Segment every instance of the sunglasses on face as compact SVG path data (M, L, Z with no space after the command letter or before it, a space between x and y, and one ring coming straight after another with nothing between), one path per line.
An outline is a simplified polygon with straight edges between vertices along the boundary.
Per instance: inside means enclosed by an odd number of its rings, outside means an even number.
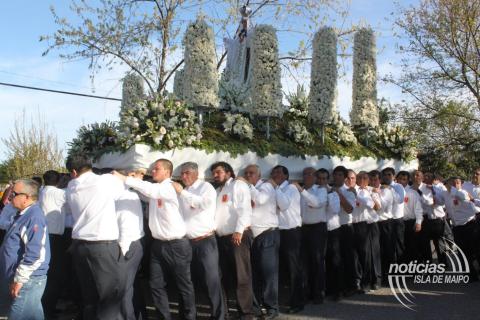
M14 198L19 195L23 195L27 196L29 195L25 193L12 191L10 194L10 197L13 198Z

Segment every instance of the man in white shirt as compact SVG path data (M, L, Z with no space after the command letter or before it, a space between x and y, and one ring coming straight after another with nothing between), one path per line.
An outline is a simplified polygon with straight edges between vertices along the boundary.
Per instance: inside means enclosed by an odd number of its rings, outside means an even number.
M181 308L180 312L182 319L196 319L195 297L190 268L192 256L192 251L190 243L186 237L186 227L185 222L180 212L177 194L171 180L173 165L168 159L159 159L154 162L152 169L152 177L155 183L144 181L137 178L127 177L116 172L114 174L124 182L126 186L133 188L149 199L149 225L154 239L151 245L150 280L150 286L154 305L162 317L167 320L172 318L170 311L167 290L167 274L172 273L181 301Z
M393 189L394 200L392 206L392 215L393 217L391 221L393 248L393 252L392 263L398 263L403 255L405 250L405 234L404 211L404 202L406 194L404 186L395 181L395 170L391 167L386 167L381 172L382 184L389 186Z
M144 253L144 246L143 241L144 233L142 205L138 194L130 188L125 188L118 198L115 202L119 232L119 238L118 242L124 257L126 275L126 287L124 296L122 300L122 315L124 319L136 319L133 300L134 300L134 291L137 296L142 294L134 284L139 267L141 261ZM135 170L126 171L127 176L135 177Z
M214 181L218 185L216 203L216 232L218 236L218 242L223 285L227 294L230 290L235 290L237 303L241 319L254 319L254 314L253 303L254 299L252 279L252 270L250 257L253 240L253 236L251 228L252 210L250 189L245 181L235 180L235 174L231 166L225 162L216 162L210 168Z
M65 216L68 210L68 206L66 202L66 198L65 191L56 187L60 178L60 173L54 170L48 170L43 175L44 187L40 193L39 198L39 203L45 215L46 219L49 236L51 256L46 287L42 300L44 311L47 316L54 316L58 299L65 281L65 275L64 270L66 266L65 262L66 248L63 235L65 227Z
M424 180L424 176L423 172L419 170L415 170L413 179L412 188L419 194L423 212L423 217L421 230L416 234L417 240L417 246L418 252L417 261L421 262L432 261L432 256L431 247L427 229L428 223L428 213L434 203L432 192L432 190L426 186L423 182Z
M181 178L185 188L177 183L172 184L179 195L180 209L185 221L187 230L187 236L192 247L192 277L195 282L200 284L208 299L210 307L210 319L224 319L225 315L225 308L221 284L221 280L219 266L219 258L217 241L215 235L216 191L210 183L198 179L198 165L193 162L186 162L181 165Z
M302 225L301 229L302 235L302 252L306 298L312 300L314 304L318 304L322 303L325 295L325 259L327 243L327 225L326 210L328 198L327 196L328 190L324 187L320 188L316 183L316 170L312 167L308 167L303 169L303 187L297 183L293 183L297 188L301 195L301 209Z
M280 257L286 263L290 279L290 306L289 313L297 313L304 309L305 300L304 293L304 288L303 273L301 257L301 195L297 188L288 182L289 172L287 168L278 164L272 169L271 176L271 180L276 191L277 211L279 215L280 243Z
M462 184L463 190L464 190L472 197L474 205L475 205L476 213L479 214L480 212L480 168L477 168L473 173L471 182L466 182Z
M271 181L264 181L260 179L261 175L260 169L257 165L251 164L246 167L244 171L244 176L249 185L251 193L253 215L252 216L252 230L254 238L252 249L252 262L254 286L255 297L259 306L264 307L267 311L266 319L271 319L277 317L279 313L278 296L279 253L280 239L280 234L278 228L278 217L276 207L276 193Z
M74 222L72 233L73 242L72 247L73 262L80 284L83 301L83 319L114 319L120 316L121 302L125 287L124 266L118 241L119 233L117 223L117 217L115 209L115 200L123 190L123 184L110 174L100 176L93 173L91 162L86 156L71 156L67 159L66 166L73 179L69 182L66 192L66 199L71 210Z

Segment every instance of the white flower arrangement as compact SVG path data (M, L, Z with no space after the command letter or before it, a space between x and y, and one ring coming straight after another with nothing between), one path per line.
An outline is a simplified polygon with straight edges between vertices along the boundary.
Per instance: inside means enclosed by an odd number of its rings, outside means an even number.
M214 37L213 30L204 20L199 18L193 23L188 26L183 42L184 44L184 57L185 65L182 78L183 88L183 96L187 104L196 107L200 106L214 108L218 107L218 77L216 57Z
M95 123L80 127L77 132L77 137L68 143L69 147L68 154L71 155L80 155L78 154L86 155L94 159L101 155L102 152L116 150L118 146L119 138L117 134L117 123L111 121L107 121L102 123Z
M313 53L311 69L309 116L314 122L321 124L327 124L331 122L336 112L337 84L337 36L335 30L330 27L323 27L315 35L313 41Z
M311 145L314 143L312 134L310 133L304 124L303 121L299 120L292 120L294 121L289 121L287 129L287 134L294 139L295 142L307 146Z
M123 81L122 88L122 98L120 116L122 118L123 110L130 108L136 105L143 100L144 100L145 96L144 92L143 81L140 76L133 73L129 73L123 78L122 83Z
M248 118L240 114L225 113L225 120L222 125L224 129L224 132L233 135L246 139L251 140L253 139L253 127L250 122Z
M120 127L119 135L123 146L127 148L138 142L144 142L151 145L155 148L162 150L190 146L197 146L202 138L201 129L199 125L194 111L189 109L183 102L172 100L166 100L154 99L156 100L143 101L137 106L126 110L125 115L120 122Z
M333 130L333 134L332 138L333 138L335 142L339 143L348 144L357 144L357 139L349 124L343 119L340 116L337 112L334 112L330 125Z
M377 142L388 149L395 154L400 158L409 160L415 158L417 153L416 146L416 142L414 138L413 140L412 134L409 130L404 127L396 125L392 127L388 126L378 128Z
M219 84L219 93L221 109L230 110L234 112L239 112L243 113L248 112L248 107L251 103L251 101L247 87L242 86L238 86L234 81L227 81L223 76Z
M267 25L259 25L255 27L251 40L251 64L250 68L251 72L251 99L252 103L250 112L254 115L265 116L279 117L283 114L281 80L281 73L278 55L278 42L275 29L271 26Z
M184 89L183 87L184 69L182 69L177 71L176 71L174 76L173 91L174 95L176 99L182 100L184 99L184 95L183 93Z
M377 81L376 58L376 49L375 38L373 30L369 28L362 28L355 33L354 40L353 69L352 94L352 108L350 114L351 123L353 127L368 128L376 128L379 124L379 113L377 103L377 92L376 85Z

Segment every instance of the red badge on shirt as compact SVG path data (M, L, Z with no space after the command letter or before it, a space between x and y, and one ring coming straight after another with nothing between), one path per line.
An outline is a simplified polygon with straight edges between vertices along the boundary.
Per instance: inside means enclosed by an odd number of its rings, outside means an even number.
M160 208L161 208L163 204L161 199L157 199L157 207Z
M453 201L454 205L458 205L459 203L458 199L454 199Z
M404 202L407 203L408 203L409 199L406 195L404 198Z
M224 202L224 203L228 201L228 195L226 194L225 193L222 197L222 202Z
M255 203L252 199L251 201L251 204L252 208L255 208Z
M360 202L358 201L356 201L356 206L359 207L360 207Z

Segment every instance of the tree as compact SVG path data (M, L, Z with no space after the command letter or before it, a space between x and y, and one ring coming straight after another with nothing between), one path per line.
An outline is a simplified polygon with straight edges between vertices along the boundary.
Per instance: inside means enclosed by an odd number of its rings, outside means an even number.
M75 23L60 16L54 8L51 9L58 28L52 35L42 36L40 40L49 42L44 55L54 48L60 50L60 57L69 60L88 59L92 74L105 67L112 68L117 64L125 64L135 73L143 79L151 94L162 94L170 78L183 63L181 59L174 60L174 53L179 47L182 29L186 24L184 19L193 20L192 12L210 12L204 17L212 25L217 37L236 35L237 24L232 25L232 21L237 21L240 2L236 0L201 1L197 0L99 0L96 6L85 0L73 1L70 8L77 18ZM283 32L288 32L297 37L298 47L281 58L296 65L305 60L310 47L314 31L328 22L334 23L333 16L346 20L348 4L342 5L336 0L286 0L280 1L262 0L251 4L252 10L251 17L263 21L267 20L276 28ZM218 67L224 61L225 51L219 58ZM349 31L340 30L339 34L348 35ZM298 17L302 17L304 24L298 23ZM248 6L251 2L247 0L243 3Z
M59 149L56 135L51 132L48 126L40 116L31 119L30 123L26 123L25 112L15 120L14 128L11 132L9 138L2 138L2 142L6 148L7 159L4 163L5 167L5 171L8 179L15 179L35 176L36 175L41 175L48 170L62 170L64 161L61 148Z

